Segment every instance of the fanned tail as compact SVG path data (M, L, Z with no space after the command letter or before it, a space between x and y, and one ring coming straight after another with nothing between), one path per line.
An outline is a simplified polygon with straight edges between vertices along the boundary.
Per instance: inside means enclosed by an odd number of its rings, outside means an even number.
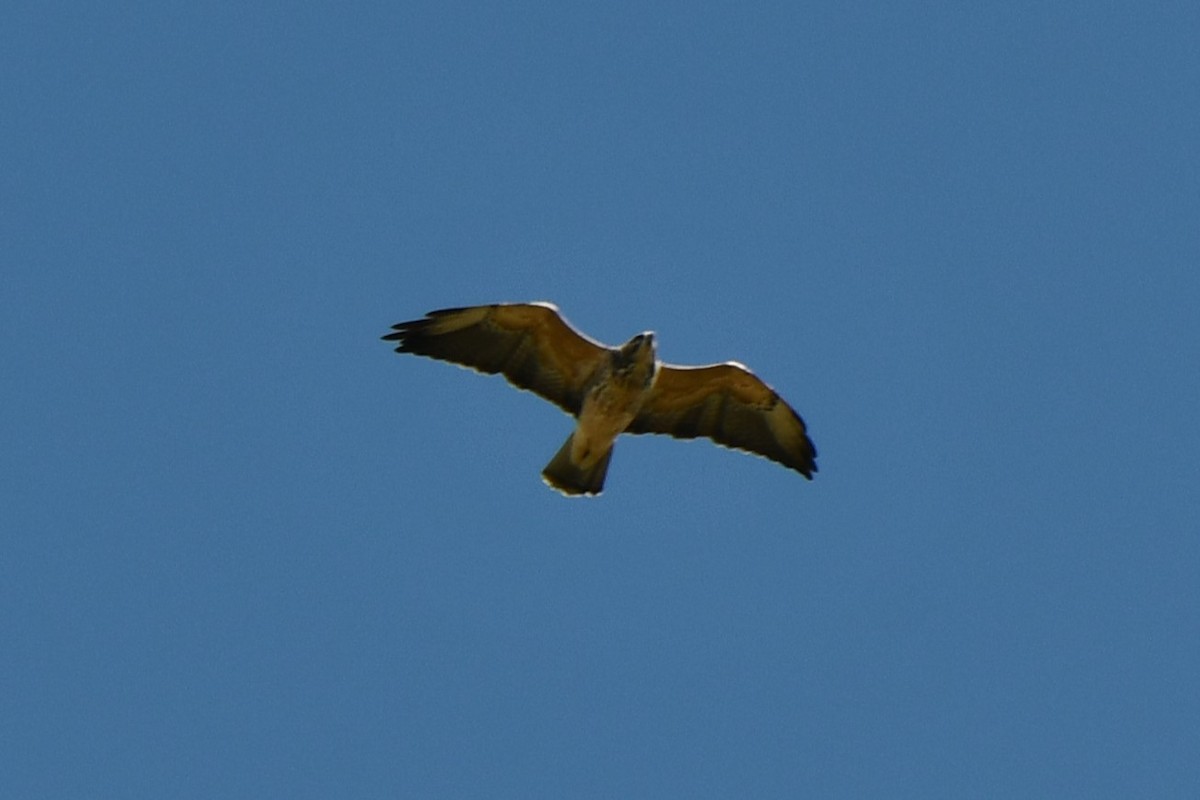
M571 450L574 437L574 432L542 471L543 480L553 488L568 496L597 495L602 492L612 452L612 447L591 467L580 467L571 458Z

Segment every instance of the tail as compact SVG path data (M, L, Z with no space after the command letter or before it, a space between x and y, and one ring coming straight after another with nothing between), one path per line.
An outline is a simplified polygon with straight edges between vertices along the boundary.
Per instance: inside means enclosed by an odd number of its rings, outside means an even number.
M572 434L543 470L542 477L548 485L566 495L574 496L585 495L598 495L602 491L612 453L612 447L591 467L579 467L571 458L571 451L574 435Z

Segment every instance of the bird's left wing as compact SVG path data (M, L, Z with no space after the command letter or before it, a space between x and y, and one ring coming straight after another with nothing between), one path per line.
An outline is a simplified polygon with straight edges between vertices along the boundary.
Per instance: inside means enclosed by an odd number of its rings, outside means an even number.
M807 435L805 422L775 391L741 364L727 363L698 367L661 365L651 394L626 431L630 433L659 433L681 438L707 437L722 445L758 454L799 472L809 479L817 471L815 447Z
M514 386L532 391L573 414L579 413L587 381L607 352L607 348L576 330L561 316L556 307L548 303L516 303L445 309L430 312L422 319L398 323L383 339L397 343L396 352L412 353L450 362L489 374L502 373Z

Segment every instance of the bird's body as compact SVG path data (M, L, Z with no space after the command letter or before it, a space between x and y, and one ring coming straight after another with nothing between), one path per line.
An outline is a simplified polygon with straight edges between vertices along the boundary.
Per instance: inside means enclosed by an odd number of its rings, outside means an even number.
M486 373L502 373L516 386L533 391L575 416L577 427L543 471L543 478L554 488L568 495L595 495L602 491L614 442L621 433L664 433L681 438L710 437L719 444L753 452L784 464L809 478L816 472L815 452L802 419L769 387L739 363L731 362L703 367L679 367L658 361L652 332L638 334L619 348L606 347L576 331L547 302L468 307L430 312L425 318L397 324L383 339L398 342L396 350L445 360Z
M602 489L613 444L618 436L627 429L651 393L657 368L652 334L646 333L635 337L619 350L608 353L589 378L577 419L576 429L556 456L543 471L543 478L553 487L568 494L598 494Z

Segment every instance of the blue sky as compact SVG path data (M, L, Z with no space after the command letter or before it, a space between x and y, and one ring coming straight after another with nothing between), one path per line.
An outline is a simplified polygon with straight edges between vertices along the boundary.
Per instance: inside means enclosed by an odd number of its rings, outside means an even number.
M9 3L0 14L0 251L3 255L0 487L0 793L7 797L1195 797L1200 791L1200 323L1200 11L1188 3L439 3ZM620 440L602 498L570 501L544 488L537 474L572 426L556 408L495 379L392 352L379 335L433 308L504 300L553 300L580 329L611 344L651 328L668 362L744 361L803 413L820 453L817 480L704 443L645 436Z

